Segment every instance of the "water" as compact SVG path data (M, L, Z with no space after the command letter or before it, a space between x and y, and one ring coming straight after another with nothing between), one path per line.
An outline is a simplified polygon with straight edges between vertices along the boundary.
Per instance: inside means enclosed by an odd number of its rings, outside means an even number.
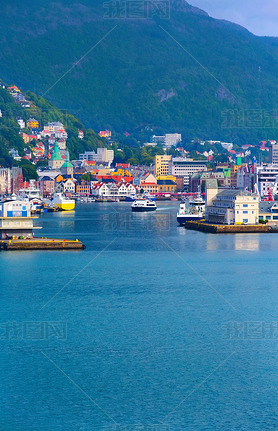
M131 213L129 204L79 204L75 213L44 214L37 222L43 226L42 236L80 239L88 246L85 251L62 251L0 252L2 314L1 319L2 398L1 405L0 430L18 431L27 430L118 430L164 431L273 430L277 429L277 345L278 234L214 235L185 230L177 226L175 219L178 202L160 203L157 213Z

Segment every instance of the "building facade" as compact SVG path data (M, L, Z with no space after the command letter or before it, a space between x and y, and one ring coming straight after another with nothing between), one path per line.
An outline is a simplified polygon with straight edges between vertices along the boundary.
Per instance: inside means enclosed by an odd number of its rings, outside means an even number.
M165 175L169 175L170 171L169 168L172 158L172 156L170 155L156 155L155 158L155 166L154 171L156 176Z
M184 189L188 191L189 189L189 183L190 179L195 173L199 173L205 171L207 171L207 165L206 161L202 161L183 158L177 157L178 158L173 158L170 164L169 169L169 173L176 177L183 177L184 179Z
M259 196L246 191L233 189L218 189L217 180L213 179L206 182L206 203L205 218L207 222L221 224L257 224L259 221Z

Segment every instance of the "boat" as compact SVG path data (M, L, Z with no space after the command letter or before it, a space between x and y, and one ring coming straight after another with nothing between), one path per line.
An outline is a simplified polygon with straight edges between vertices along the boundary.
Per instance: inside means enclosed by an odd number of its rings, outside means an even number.
M30 201L34 199L41 199L41 194L40 189L36 187L35 182L35 180L30 180L30 184L28 188L21 188L19 191L18 195L19 199L29 199Z
M64 211L70 211L75 209L75 201L72 199L70 199L65 196L61 193L54 193L51 203L57 205L58 209Z
M177 214L177 220L180 225L184 225L186 221L196 221L200 220L204 218L205 210L205 202L200 193L199 192L196 198L192 199L187 202L182 202L180 205L179 210Z
M155 211L157 208L156 203L153 201L152 201L145 199L142 199L134 201L131 206L133 212L140 212Z
M136 201L137 198L135 194L131 194L127 196L125 196L125 201L128 202L132 202Z

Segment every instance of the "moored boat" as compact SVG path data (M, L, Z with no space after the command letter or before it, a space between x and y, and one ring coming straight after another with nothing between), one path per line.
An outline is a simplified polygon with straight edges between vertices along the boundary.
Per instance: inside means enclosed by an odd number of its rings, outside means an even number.
M188 204L185 202L181 202L179 210L177 214L177 220L180 225L184 225L186 221L196 221L200 220L204 218L205 210L205 202L201 196L200 193L196 198L189 201Z
M51 202L51 203L56 205L60 210L65 211L71 211L75 209L75 201L72 199L70 199L65 196L61 193L55 193Z

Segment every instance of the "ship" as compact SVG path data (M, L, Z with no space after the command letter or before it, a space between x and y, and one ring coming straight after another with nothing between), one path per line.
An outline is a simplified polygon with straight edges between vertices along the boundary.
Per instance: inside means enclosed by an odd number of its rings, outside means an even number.
M131 206L133 212L144 212L155 211L157 208L156 203L147 199L138 199L140 200L136 200Z
M66 211L71 211L75 209L75 201L72 199L70 199L65 196L61 193L55 193L52 198L51 203L56 205L57 206L59 210Z
M195 199L190 200L188 203L184 202L181 203L180 206L179 210L177 214L177 220L180 225L184 225L186 221L196 221L200 220L204 218L205 210L205 202L200 193Z

